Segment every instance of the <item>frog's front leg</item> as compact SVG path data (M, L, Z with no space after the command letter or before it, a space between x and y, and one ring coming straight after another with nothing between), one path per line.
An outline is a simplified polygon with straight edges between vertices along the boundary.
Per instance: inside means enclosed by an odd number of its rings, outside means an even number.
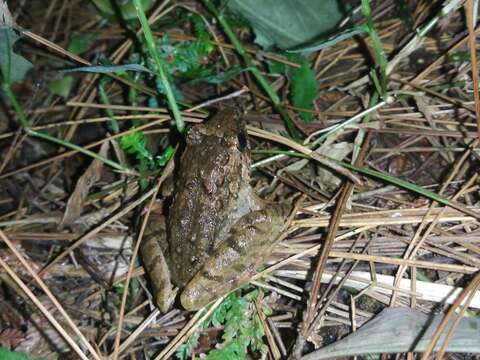
M165 222L163 216L151 215L147 225L140 249L144 267L150 279L150 283L153 291L153 295L160 310L163 314L168 311L174 299L175 294L172 290L172 284L170 278L170 273L168 265L165 258L166 242Z
M195 310L224 295L247 282L254 275L257 268L267 261L284 226L290 207L282 204L273 204L264 209L251 212L239 219L230 231L227 238L215 251L210 258L187 285L181 295L181 305L188 310Z

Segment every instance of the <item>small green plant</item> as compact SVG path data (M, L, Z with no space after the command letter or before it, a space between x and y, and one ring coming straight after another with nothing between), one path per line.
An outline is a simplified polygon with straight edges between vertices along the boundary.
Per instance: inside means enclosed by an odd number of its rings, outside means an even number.
M176 101L180 101L184 98L180 91L175 85L173 81L174 76L181 81L200 80L214 75L214 69L208 66L208 56L213 52L214 48L213 44L207 31L205 23L199 15L192 14L185 17L186 20L191 22L197 37L196 41L184 41L173 43L167 34L157 41L157 45L158 53L164 64L164 70L172 88ZM158 79L156 82L157 89L160 93L165 94L165 90L162 82ZM153 58L148 58L149 67L154 69Z
M178 349L176 355L181 360L189 359L194 350L198 345L198 340L202 332L207 328L212 326L217 328L223 326L224 330L220 343L206 354L205 359L211 360L230 359L235 360L245 359L248 351L256 353L266 353L267 347L263 340L264 332L260 319L255 309L254 300L259 297L259 290L255 290L240 298L235 292L231 293L204 323L200 325L199 329ZM271 313L270 307L264 306L263 310L267 315Z
M164 166L173 153L173 148L170 144L165 151L160 156L153 156L149 149L147 147L146 141L143 132L136 132L122 137L120 143L123 150L128 153L134 156L139 162L137 166L139 171L154 171L160 167Z
M362 11L367 20L366 25L366 30L372 41L376 61L378 65L378 74L372 70L371 75L377 91L382 97L386 97L386 89L387 85L386 72L388 61L384 52L381 42L380 38L374 26L371 9L368 0L362 0Z
M183 41L174 46L171 42L168 35L163 36L159 43L159 52L161 57L165 60L167 72L181 76L181 78L188 80L197 78L200 75L211 74L212 70L205 65L205 58L213 52L214 48L213 44L207 31L206 26L199 15L192 15L188 17L194 27L197 40L193 41Z
M313 109L313 104L319 92L319 86L315 77L315 73L311 68L308 59L298 54L290 53L287 58L302 65L300 68L296 68L288 67L286 72L291 82L291 96L293 105L302 108ZM307 122L311 121L313 117L312 113L306 112L299 112L302 119Z
M183 95L180 90L175 85L173 79L176 77L182 80L189 80L212 75L213 71L206 66L204 59L212 52L214 48L207 31L204 23L200 16L194 14L188 16L186 19L191 21L198 39L195 41L183 41L175 44L171 42L170 38L167 34L156 42L156 47L157 53L163 65L164 74L168 80L169 86L176 101L183 100ZM136 132L122 137L120 143L123 150L134 157L139 162L135 165L139 172L145 174L146 172L155 171L164 166L173 153L173 146L168 146L162 154L158 156L154 156L147 147L146 140L143 132ZM151 55L151 51L145 50L145 63L153 72L156 67L156 61ZM158 91L163 94L167 94L164 85L164 81L157 77L155 83ZM134 62L141 63L141 58L139 54L134 54L130 57ZM157 99L151 98L150 105L153 107L158 107ZM135 121L133 127L139 126L141 122ZM134 102L136 100L131 97L130 101Z
M160 155L154 156L150 151L147 146L146 140L143 132L134 132L121 138L120 143L121 148L127 153L132 155L137 161L135 165L136 170L141 174L140 183L141 188L145 189L149 183L145 176L151 173L158 173L160 169L164 167L174 152L172 145L169 145Z

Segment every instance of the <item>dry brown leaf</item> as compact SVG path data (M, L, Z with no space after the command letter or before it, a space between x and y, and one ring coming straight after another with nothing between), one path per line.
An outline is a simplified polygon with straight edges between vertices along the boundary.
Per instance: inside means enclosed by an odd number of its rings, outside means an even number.
M89 191L93 184L99 180L101 175L101 171L103 167L103 162L95 158L89 166L83 175L79 178L74 191L69 198L61 224L63 225L72 223L80 216L83 209L84 201L89 192ZM99 152L102 157L106 157L109 146L109 142L104 142Z

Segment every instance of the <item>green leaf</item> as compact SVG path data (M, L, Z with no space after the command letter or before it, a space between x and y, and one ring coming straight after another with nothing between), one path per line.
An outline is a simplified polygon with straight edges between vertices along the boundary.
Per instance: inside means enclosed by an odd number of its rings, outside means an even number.
M143 72L153 73L144 66L139 64L126 64L122 65L97 65L80 67L64 70L61 71L65 73L76 72L81 72L100 73L104 74L111 73L118 73L122 74L126 71Z
M101 103L108 106L105 110L105 114L106 113L110 120L110 124L114 133L118 133L119 131L119 126L112 109L111 108L111 103L108 96L106 90L105 92L105 87L109 80L107 77L102 77L99 82L98 85L98 90Z
M31 63L21 56L13 52L13 45L20 37L16 31L7 27L0 27L0 68L2 80L5 83L10 85L15 82L20 82L24 80L25 75L33 66Z
M292 102L294 106L309 109L313 109L313 103L319 92L319 87L314 72L310 67L308 60L304 57L299 55L290 55L289 59L302 64L300 68L289 68L292 69L288 72L291 82L291 86ZM300 116L307 122L312 120L313 114L306 112L301 112Z
M66 76L56 80L49 84L49 89L50 93L56 95L60 96L64 98L68 97L73 86L74 82L74 78L71 76Z
M203 78L211 75L212 71L204 65L204 59L211 53L213 46L208 34L205 30L200 30L204 27L203 22L193 21L198 38L199 37L198 41L184 41L173 45L167 35L160 40L157 49L160 56L164 61L166 71L170 77L174 74L179 75L184 79L188 80L193 79ZM197 19L194 16L193 20Z
M191 355L192 354L194 349L198 346L198 341L200 334L198 330L191 335L185 343L179 346L176 352L176 357L181 360L185 360L190 359Z
M156 157L156 161L159 166L161 167L165 166L168 161L172 156L174 153L174 149L172 145L169 145L162 155Z
M191 14L191 18L197 38L198 49L201 54L207 55L211 53L215 48L212 41L211 41L209 33L204 20L203 21L202 17L196 14Z
M237 342L231 342L221 347L211 350L205 358L207 360L221 360L225 359L234 360L242 360L246 358L246 349L241 343Z
M300 46L312 41L316 38L331 33L342 18L342 14L337 0L324 0L320 1L302 0L230 0L227 5L230 10L248 20L254 30L256 37L255 42L265 48L275 46L281 49L287 49Z
M114 288L115 292L119 295L122 295L124 293L125 289L124 285L125 284L121 283L114 286Z
M382 97L386 97L386 70L388 63L385 53L382 46L380 38L374 26L371 9L368 0L362 0L362 9L363 13L367 20L366 27L372 41L375 57L379 67L379 79L378 87L381 89L378 91Z
M283 74L285 71L285 65L282 63L275 61L269 61L267 62L268 66L268 69L270 74Z
M245 359L248 347L254 351L261 349L266 349L263 343L263 328L256 312L249 310L254 307L253 302L258 294L258 291L253 291L242 297L237 296L235 292L230 293L208 319L200 326L204 328L210 325L217 327L223 326L224 330L221 343L217 344L216 348L209 351L205 358L206 360L229 359ZM191 352L186 356L181 359L187 359L191 354ZM182 356L186 355L182 353Z
M73 36L69 43L67 47L67 50L72 53L78 55L88 50L95 40L96 38L95 34L87 33L89 34L80 34Z
M120 141L120 144L123 150L130 154L133 154L138 160L145 159L152 160L153 158L151 152L147 148L145 138L142 132L137 131L131 134L123 136Z

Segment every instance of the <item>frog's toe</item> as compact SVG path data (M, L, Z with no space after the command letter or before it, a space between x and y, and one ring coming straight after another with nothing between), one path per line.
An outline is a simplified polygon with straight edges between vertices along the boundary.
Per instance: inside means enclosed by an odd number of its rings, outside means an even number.
M202 289L197 286L192 286L187 285L187 286L182 292L180 297L180 301L183 308L190 311L193 311L201 309L204 306L215 299L214 294L206 292Z
M159 242L157 238L151 234L147 235L142 243L141 250L143 260L143 264L149 276L151 285L151 289L157 305L162 313L166 313L170 308L175 296L170 279L170 271Z

